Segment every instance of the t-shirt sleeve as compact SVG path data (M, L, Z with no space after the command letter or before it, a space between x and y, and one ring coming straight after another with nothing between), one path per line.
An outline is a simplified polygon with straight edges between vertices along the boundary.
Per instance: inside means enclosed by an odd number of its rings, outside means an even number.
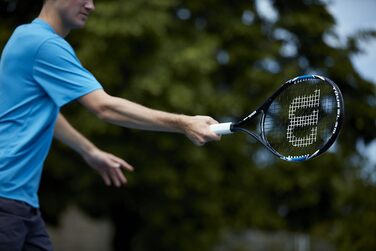
M33 71L33 76L37 83L42 87L55 103L59 107L60 107L80 97L98 89L102 89L101 85L91 73L83 67L74 52L71 46L64 40L60 38L48 40L40 47L35 59Z

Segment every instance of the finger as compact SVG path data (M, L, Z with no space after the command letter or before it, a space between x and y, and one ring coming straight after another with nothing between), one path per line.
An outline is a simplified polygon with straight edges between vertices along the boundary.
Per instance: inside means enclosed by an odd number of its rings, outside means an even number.
M221 139L221 135L219 135L216 133L209 127L209 133L207 138L205 139L208 141L219 141ZM216 124L218 123L214 123L212 124ZM209 125L211 125L210 123Z
M120 161L121 166L122 168L127 170L128 171L134 171L134 167L129 164L128 163L124 161Z
M219 135L213 132L213 134L212 134L210 139L208 140L213 141L217 141L221 140L221 135Z
M101 172L100 175L101 175L103 179L105 184L108 186L112 185L111 184L111 181L107 173L105 172Z
M120 168L117 168L113 171L115 172L117 177L118 177L118 179L123 185L127 183L127 180L122 171Z
M121 167L121 164L117 163L116 163L112 169L111 171L112 177L111 175L113 182L114 180L115 185L118 187L122 185L126 184L127 181L126 178L123 173L120 167Z
M208 123L209 125L214 124L220 123L218 121L210 117L209 116Z
M199 146L203 146L205 144L205 140L201 138L196 138L198 139L194 139L194 141L195 145Z
M112 168L109 170L109 174L111 178L112 182L116 187L120 187L121 186L121 182L118 177L117 174L117 170L119 170L119 168Z
M111 159L115 162L121 166L118 167L122 167L122 168L127 170L129 171L133 171L134 169L135 168L128 163L122 159L119 158L113 155L111 155Z

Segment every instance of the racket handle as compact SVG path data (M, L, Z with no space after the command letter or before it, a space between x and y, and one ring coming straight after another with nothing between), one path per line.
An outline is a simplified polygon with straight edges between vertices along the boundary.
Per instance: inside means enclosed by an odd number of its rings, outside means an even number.
M224 123L214 124L210 125L210 129L214 132L219 135L224 135L234 133L231 130L231 126L232 122L226 122L228 123Z

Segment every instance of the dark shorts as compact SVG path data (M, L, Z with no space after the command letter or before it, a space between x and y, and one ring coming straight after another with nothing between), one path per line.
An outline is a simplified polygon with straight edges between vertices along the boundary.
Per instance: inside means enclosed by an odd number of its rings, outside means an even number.
M0 199L0 251L52 251L52 245L48 235L39 209L34 208L23 202L1 198Z

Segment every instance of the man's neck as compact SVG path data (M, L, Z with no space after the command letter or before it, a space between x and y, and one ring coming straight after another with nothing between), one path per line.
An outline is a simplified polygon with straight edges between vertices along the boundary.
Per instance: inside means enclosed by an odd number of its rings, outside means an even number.
M64 27L64 25L59 15L52 7L47 4L45 4L42 9L38 17L46 22L54 29L56 33L63 37L65 37L69 34L70 30L70 29Z

